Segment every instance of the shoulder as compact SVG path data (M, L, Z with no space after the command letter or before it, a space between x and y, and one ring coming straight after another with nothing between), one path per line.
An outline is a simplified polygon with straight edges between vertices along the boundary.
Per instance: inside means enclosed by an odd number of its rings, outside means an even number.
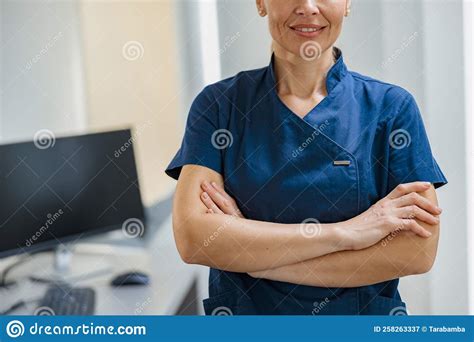
M212 117L216 120L224 122L231 111L231 107L240 107L244 105L255 97L263 81L267 67L263 68L241 71L233 76L226 78L214 83L206 85L198 94L195 98L191 107L191 114L200 116L203 114Z
M361 96L366 103L375 108L380 122L386 121L398 116L405 115L408 109L418 109L416 101L413 95L406 89L401 86L380 80L352 71L350 71L354 86L354 92L357 97Z
M219 81L205 86L200 95L204 94L204 95L213 97L214 99L218 99L224 96L228 98L235 96L235 94L245 92L252 92L260 85L267 70L266 66L261 68L241 71L230 77L228 77Z

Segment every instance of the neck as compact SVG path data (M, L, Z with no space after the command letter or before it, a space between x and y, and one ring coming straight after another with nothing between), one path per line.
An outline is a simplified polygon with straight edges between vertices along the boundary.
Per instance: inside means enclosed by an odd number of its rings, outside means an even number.
M326 75L329 70L334 64L333 49L332 47L321 53L321 56L311 61L306 60L301 57L281 48L278 44L274 44L274 70L278 94L283 95L290 94L302 98L306 98L322 94L327 96L326 81Z

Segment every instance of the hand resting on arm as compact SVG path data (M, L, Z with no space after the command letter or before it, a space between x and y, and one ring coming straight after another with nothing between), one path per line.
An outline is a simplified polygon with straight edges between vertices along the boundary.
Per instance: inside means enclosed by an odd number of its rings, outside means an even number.
M373 245L389 234L400 229L413 232L424 238L430 236L429 232L413 219L399 218L408 215L402 211L397 211L392 220L381 220L371 219L364 222L347 221L333 224L320 224L321 233L311 236L301 233L308 228L301 224L282 224L245 219L241 215L210 213L201 194L204 188L209 196L216 199L215 204L225 210L239 210L233 200L221 190L221 202L212 189L223 188L223 180L221 175L211 169L196 165L185 165L182 170L177 185L173 208L173 229L178 250L184 262L205 265L223 270L248 273L268 270L303 262L336 252L363 249ZM417 181L404 191L416 191L426 190L427 186ZM416 214L421 219L433 216L420 207ZM212 186L213 181L216 185Z

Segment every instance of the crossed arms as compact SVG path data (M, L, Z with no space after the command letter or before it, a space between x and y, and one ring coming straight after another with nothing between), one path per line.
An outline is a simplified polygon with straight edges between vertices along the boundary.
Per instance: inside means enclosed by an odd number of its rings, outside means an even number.
M367 285L410 275L428 272L435 261L439 232L439 215L441 211L437 206L436 192L431 184L417 182L400 185L386 197L362 214L348 221L321 225L320 234L309 236L301 234L301 224L282 224L245 219L240 213L234 201L224 190L222 175L208 168L195 165L185 165L181 172L175 194L173 209L173 230L178 250L184 262L204 265L223 270L248 273L254 277L322 287L353 287Z

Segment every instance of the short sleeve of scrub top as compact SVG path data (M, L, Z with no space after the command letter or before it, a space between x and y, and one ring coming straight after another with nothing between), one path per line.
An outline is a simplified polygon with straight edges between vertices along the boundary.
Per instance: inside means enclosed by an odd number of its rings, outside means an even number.
M447 183L446 179L432 154L429 142L422 117L416 102L411 94L407 94L406 98L394 116L387 122L386 131L389 150L388 191L390 191L399 184L417 181L427 181L433 183L434 187L438 188Z
M187 119L184 136L180 148L166 170L167 175L177 180L183 166L187 164L192 164L204 166L210 168L218 173L222 173L221 149L230 143L231 136L227 135L227 131L218 129L219 125L219 121L217 104L209 87L205 87L198 95L192 103Z
M420 112L412 95L401 87L373 79L347 69L340 49L334 48L336 60L326 75L327 96L303 117L298 116L279 99L273 67L273 55L268 66L259 69L243 71L232 77L208 86L198 95L190 110L181 147L165 171L176 180L184 164L195 164L205 166L221 174L224 180L225 189L236 201L244 217L255 220L282 223L318 222L323 223L341 222L360 214L386 195L399 184L414 181L430 181L438 188L447 182L433 156ZM237 315L251 314L290 315L387 315L406 307L398 291L398 279L354 288L318 287L254 278L245 273L230 272L211 268L209 278L209 297L202 302L207 315L220 314L219 310L226 308L226 313Z

